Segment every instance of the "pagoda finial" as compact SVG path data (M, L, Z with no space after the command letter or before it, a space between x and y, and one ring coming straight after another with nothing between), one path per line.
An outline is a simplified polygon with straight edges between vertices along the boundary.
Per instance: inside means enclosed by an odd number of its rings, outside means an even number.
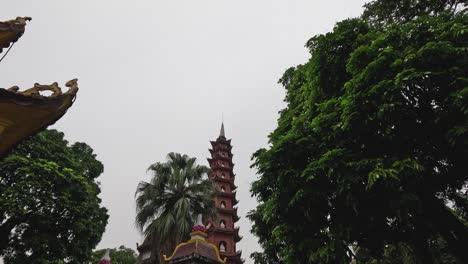
M197 216L197 220L196 225L204 226L202 220L202 214L198 214Z
M202 216L200 213L197 217L197 221L193 227L192 228L192 232L190 233L191 237L191 239L198 239L205 240L206 236L207 238L206 229L202 221Z
M225 137L225 134L224 123L222 122L220 133L219 137L220 136L221 137Z

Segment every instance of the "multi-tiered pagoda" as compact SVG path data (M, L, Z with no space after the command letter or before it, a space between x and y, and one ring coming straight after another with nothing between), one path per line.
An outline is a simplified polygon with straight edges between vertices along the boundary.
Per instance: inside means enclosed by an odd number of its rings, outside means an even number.
M215 197L215 201L219 216L217 220L211 221L207 228L208 236L207 241L216 245L219 249L221 257L227 259L226 264L239 264L243 263L241 256L241 251L236 251L236 243L240 241L239 228L234 225L239 219L236 206L237 202L236 197L235 175L233 172L234 165L232 161L233 156L232 151L231 140L227 140L225 136L224 126L222 123L220 134L216 141L211 141L212 149L210 149L211 156L208 160L211 170L209 177L213 179L219 192Z

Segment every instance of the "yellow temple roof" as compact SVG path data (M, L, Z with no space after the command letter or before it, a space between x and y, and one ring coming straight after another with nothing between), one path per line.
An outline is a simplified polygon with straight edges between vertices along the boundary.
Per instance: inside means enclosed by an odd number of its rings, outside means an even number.
M0 88L0 157L2 157L14 146L22 140L39 132L55 122L65 114L69 107L73 104L78 90L77 79L73 79L65 84L70 89L64 94L57 83L46 85L36 84L31 88L21 92L17 86L7 89ZM50 91L53 93L48 97L40 94L44 91Z
M23 34L25 30L26 22L27 21L31 20L31 18L27 17L18 17L15 19L4 22L0 22L0 53L2 52L3 48L8 48L11 44L16 42Z
M200 256L211 261L218 263L226 263L226 258L222 259L217 246L213 244L208 242L204 238L208 235L204 232L200 231L195 231L191 233L192 239L191 239L184 243L177 245L173 253L170 257L163 255L165 261L171 262L171 263L183 258L195 256Z

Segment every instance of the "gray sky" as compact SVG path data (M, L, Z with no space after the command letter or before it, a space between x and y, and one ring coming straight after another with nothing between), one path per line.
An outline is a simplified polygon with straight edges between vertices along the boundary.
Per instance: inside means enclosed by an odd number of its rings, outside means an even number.
M209 142L218 136L223 112L227 137L232 138L238 199L240 233L244 238L237 244L248 264L253 263L249 258L250 253L260 249L254 236L249 233L251 223L244 217L257 203L249 194L250 184L256 177L255 171L249 168L251 153L267 145L267 136L276 126L277 112L283 108L283 89L276 82L288 67L306 62L309 55L303 44L313 35L330 31L335 22L360 14L365 0L291 0L287 1L265 0L185 0L138 0L83 0L75 1L53 0L3 0L0 12L1 22L20 16L30 16L34 19L29 23L25 34L0 65L0 87L18 86L22 89L29 88L36 82L47 85L57 80L62 87L65 82L75 77L79 79L80 90L75 104L54 127L65 132L68 141L83 141L91 146L105 166L105 173L100 177L103 205L109 209L110 218L99 248L123 245L134 248L141 238L134 226L134 191L139 181L149 179L146 170L151 163L164 160L167 153L174 151L197 157L200 164L207 165Z

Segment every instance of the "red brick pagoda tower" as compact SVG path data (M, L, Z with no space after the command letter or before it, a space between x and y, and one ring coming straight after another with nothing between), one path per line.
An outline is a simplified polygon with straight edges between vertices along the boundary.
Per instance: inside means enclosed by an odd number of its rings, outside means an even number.
M209 177L213 179L219 192L215 199L216 206L218 211L219 217L216 221L210 221L207 232L208 236L207 241L216 245L219 249L221 257L227 259L226 264L240 264L245 261L241 258L241 251L236 251L236 243L240 241L239 231L239 227L235 227L235 223L239 220L237 213L237 209L235 206L238 202L236 199L236 187L234 183L235 177L233 170L234 165L232 161L233 155L231 151L231 140L227 140L225 136L224 125L222 123L220 134L216 141L210 141L213 148L209 150L212 156L208 160L211 170Z

